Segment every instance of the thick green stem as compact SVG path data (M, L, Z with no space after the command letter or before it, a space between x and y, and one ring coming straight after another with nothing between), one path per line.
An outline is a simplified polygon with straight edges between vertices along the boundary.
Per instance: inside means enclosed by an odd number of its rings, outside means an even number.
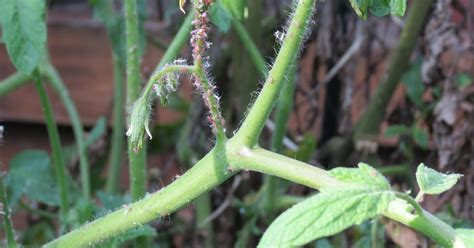
M137 7L137 2L133 0L124 0L125 22L126 32L127 70L126 68L127 76L127 98L128 106L131 106L139 97L141 89L140 64L139 52L138 49L139 43ZM146 149L134 150L131 143L131 139L129 137L129 156L130 178L130 189L132 200L136 201L145 195L146 191Z
M107 192L112 193L117 193L119 189L120 176L123 159L123 152L125 140L124 132L125 126L125 89L124 78L121 63L118 59L117 55L113 55L114 79L114 97L113 118L113 122L111 144L111 149L109 161L109 167L106 185Z
M392 54L386 74L384 78L374 93L366 110L355 128L354 135L355 140L363 139L378 134L379 127L385 116L385 112L388 104L403 74L408 67L410 60L410 56L416 45L416 41L424 25L426 17L432 5L433 0L426 0L424 1L413 1L404 27L401 33L398 45Z
M87 155L87 148L85 142L85 137L83 131L83 127L79 115L75 106L62 79L56 69L47 61L45 66L41 68L42 72L52 86L55 90L63 103L68 113L71 122L79 157L80 169L81 183L83 196L85 199L89 199L91 194L90 185L89 162Z
M297 5L295 12L282 46L264 85L262 90L236 135L238 140L250 147L254 146L258 141L259 136L271 111L281 89L286 73L298 54L314 7L314 0L300 0Z
M251 170L270 175L275 176L316 189L321 189L325 187L332 187L340 184L336 179L331 178L325 170L313 166L287 157L261 148L249 149L245 147L236 152L239 157L234 161L232 159L229 163L232 170Z
M5 234L5 235L7 242L7 247L12 248L17 248L18 246L15 239L15 235L11 219L11 211L8 204L7 195L6 190L4 184L4 175L0 175L0 201L2 205L2 213L1 213L3 221L3 227Z
M286 78L276 105L274 123L275 123L275 127L273 131L271 143L271 150L275 152L281 152L283 145L283 141L286 134L289 116L293 106L293 98L295 87L294 81L296 73L296 66L293 64L289 70L288 77ZM274 208L277 196L277 188L278 182L277 178L267 175L266 175L264 179L266 192L263 205L267 212L272 213L275 208Z
M15 72L15 73L11 75L7 78L1 81L0 82L0 97L4 96L8 94L18 88L28 83L31 78L27 75L19 72Z
M225 169L226 159L222 149L215 148L183 175L166 187L157 192L150 195L137 202L128 205L95 221L89 223L45 245L45 247L83 247L93 245L112 237L125 231L142 225L159 217L167 216L176 211L183 206L187 205L203 193L219 185L234 174Z
M45 118L51 148L52 152L51 156L60 195L60 211L61 221L64 221L69 208L68 192L66 174L66 169L65 162L58 130L57 126L52 109L52 107L45 89L42 82L41 83L41 78L37 70L33 74L34 83L38 93L43 110Z

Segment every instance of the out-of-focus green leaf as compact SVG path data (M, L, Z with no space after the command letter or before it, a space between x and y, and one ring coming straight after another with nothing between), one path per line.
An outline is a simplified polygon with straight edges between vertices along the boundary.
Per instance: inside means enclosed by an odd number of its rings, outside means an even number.
M72 208L69 210L66 216L65 224L66 224L71 228L76 228L80 226L88 221L90 221L90 219L97 207L90 201L89 200L82 197L79 197Z
M424 194L440 194L452 188L462 176L461 174L444 174L427 167L422 163L418 167L416 173L416 177L420 190Z
M101 116L95 124L94 126L89 133L89 134L86 139L86 147L90 146L91 145L95 142L102 136L105 134L106 130L106 121L105 117Z
M428 149L429 145L429 138L428 134L425 129L414 127L412 129L412 135L414 140L417 145L424 149Z
M424 94L425 87L422 81L421 74L421 69L422 63L420 59L419 61L413 64L410 68L404 75L402 79L402 81L407 90L407 93L410 100L412 102L418 107L422 107L423 103L422 98L423 92Z
M45 0L0 0L0 16L2 27L3 41L6 45L7 51L13 63L18 70L26 74L31 74L40 62L45 52L47 39L46 35L45 12Z
M99 191L98 193L97 191L97 196L101 203L103 207L107 210L113 210L122 206L127 203L131 201L130 197L127 195L121 195L106 193L108 192Z
M231 15L223 8L219 2L215 2L212 6L209 13L210 13L210 17L211 21L214 25L218 27L218 28L221 32L225 33L229 30L231 23Z
M364 19L368 18L367 17L369 12L375 16L380 17L385 16L390 14L396 16L401 17L405 14L406 10L406 0L349 0L352 7L358 16Z
M401 135L405 135L410 134L411 130L411 128L406 126L407 125L390 125L386 130L384 134L385 136L390 137Z
M59 206L59 192L50 164L50 160L49 156L46 152L37 150L27 150L18 154L10 161L9 172L6 178L7 185L10 193L11 205L15 204L21 197L23 195L27 196L30 200L38 201L53 206Z
M316 244L315 243L315 248L331 248L333 247L328 239L324 238L323 239L319 239L315 242Z
M259 244L259 247L290 247L301 246L313 240L324 237L336 234L353 225L359 224L365 220L372 218L386 210L390 202L395 198L395 194L391 191L385 190L362 188L352 188L346 190L326 191L313 196L289 209L279 216L270 226L264 234Z
M220 0L219 3L221 3L223 7L231 13L233 17L239 20L240 20L244 19L247 6L247 0Z
M456 76L456 82L459 88L463 88L468 86L472 84L473 82L471 76L465 73L461 73Z

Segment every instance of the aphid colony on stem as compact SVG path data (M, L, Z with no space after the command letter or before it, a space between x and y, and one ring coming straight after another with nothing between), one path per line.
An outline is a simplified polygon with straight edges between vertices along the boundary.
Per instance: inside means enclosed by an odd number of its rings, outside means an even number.
M170 64L163 66L153 73L143 93L133 106L129 126L126 135L131 137L131 142L135 152L142 148L144 135L147 134L151 140L152 137L149 126L153 96L150 94L153 90L159 98L162 105L166 105L168 96L172 92L176 91L179 83L180 74L188 72L192 75L193 85L197 89L202 93L204 104L208 108L210 113L207 119L211 125L214 134L220 139L225 138L224 121L219 109L219 98L215 93L216 88L208 77L206 69L209 67L208 58L205 54L212 44L208 41L208 34L210 31L210 23L208 11L212 1L196 0L196 10L194 19L192 23L195 29L191 31L191 42L192 49L193 65L187 65L185 59L179 59Z

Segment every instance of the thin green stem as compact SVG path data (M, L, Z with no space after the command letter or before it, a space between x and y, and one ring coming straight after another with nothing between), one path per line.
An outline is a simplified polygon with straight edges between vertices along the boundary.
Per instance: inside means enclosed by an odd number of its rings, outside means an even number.
M90 199L91 192L90 188L90 184L89 161L87 157L87 148L85 142L85 138L82 124L78 112L70 95L69 94L64 82L54 66L48 61L47 61L45 66L41 68L41 72L48 80L57 93L64 105L70 118L77 148L78 152L80 167L80 172L82 192L85 199Z
M284 81L285 76L292 63L296 58L299 52L314 6L315 0L300 0L297 5L295 12L282 46L260 94L255 102L235 137L242 143L250 147L254 146L258 141L259 136L261 132L277 98Z
M154 85L157 83L167 74L175 72L180 73L194 73L196 69L196 67L195 66L183 65L176 65L170 64L172 65L166 65L162 68L154 73L149 79L141 97L145 97L144 96L148 97L152 90Z
M192 27L192 21L194 17L194 9L188 13L185 19L180 28L174 37L173 40L168 47L166 51L161 58L160 62L156 65L155 71L157 71L166 64L172 61L177 58L185 44L189 41L190 34Z
M455 233L454 229L442 221L425 210L421 210L421 214L417 212L417 214L412 214L411 211L413 209L411 204L402 199L398 198L390 203L388 209L382 214L385 216L393 220L397 221L410 227L425 235L443 247L456 247L455 245L459 240Z
M61 221L64 221L69 208L68 191L67 187L66 170L65 162L58 130L52 109L52 107L38 71L36 70L33 75L34 83L38 93L43 110L44 114L49 137L52 154L52 164L53 164L60 195L60 211Z
M31 78L27 75L19 72L15 72L15 73L11 75L5 79L1 81L0 82L0 97L4 96L15 90L20 87L28 83Z
M138 50L139 43L137 7L137 2L133 0L124 0L125 21L126 33L126 41L127 61L126 65L127 79L127 101L129 106L139 98L141 88L140 65L139 51ZM130 189L132 200L136 201L145 195L146 191L146 149L142 149L137 151L132 148L130 137L128 140L129 146L130 187Z
M198 197L195 202L196 216L196 227L204 231L203 235L204 237L204 247L211 248L215 246L214 240L215 240L213 227L212 222L208 222L201 226L200 223L207 219L207 218L211 213L211 197L210 193L205 193Z
M252 61L257 68L262 74L266 74L268 70L266 63L258 48L246 29L242 23L235 19L232 19L232 25L237 34L238 37L245 48L249 54Z
M8 204L6 189L4 183L4 175L0 175L0 201L2 205L1 215L3 216L3 227L5 234L5 235L7 242L7 246L10 248L17 248L18 246L15 239L15 235L11 219L11 211Z
M396 192L396 196L406 201L412 205L415 210L417 214L421 215L423 212L422 208L417 201L410 196L404 193Z
M117 193L119 190L120 174L123 161L123 152L125 140L124 134L125 124L125 90L124 77L121 63L118 59L117 55L113 54L114 80L114 97L113 118L113 122L111 144L111 149L109 161L109 167L106 185L107 192L112 193Z
M431 8L433 0L428 0L424 1L413 1L409 12L397 46L393 52L385 76L373 95L367 108L354 130L354 136L355 140L361 139L365 139L371 136L378 134L380 124L384 118L386 109L391 97L403 74L408 67L411 55L416 45L416 41L424 25L426 16Z
M195 18L194 16L194 29L192 32L191 42L195 69L194 74L194 83L202 92L204 103L209 110L210 114L210 118L209 120L216 138L216 142L223 143L227 138L225 134L224 121L220 110L219 99L215 91L215 87L211 82L207 76L206 67L207 60L203 57L208 48L209 44L207 38L210 29L209 24L209 15L208 11L210 4L202 0L196 0L194 3Z

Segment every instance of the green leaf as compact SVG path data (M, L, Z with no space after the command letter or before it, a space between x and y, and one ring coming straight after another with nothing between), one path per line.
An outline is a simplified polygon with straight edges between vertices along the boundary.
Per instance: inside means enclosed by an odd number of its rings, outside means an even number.
M474 229L473 229L457 228L459 229L455 229L456 236L460 238L460 239L463 243L466 248L474 248ZM461 245L457 243L458 242L460 242L457 239L454 245L454 247L462 247Z
M402 80L403 83L406 88L408 96L411 102L412 102L418 107L422 107L423 105L422 96L424 92L425 88L425 87L422 81L421 74L421 70L422 62L423 61L419 60L413 64L407 72L403 75Z
M462 175L460 174L444 174L427 167L422 163L418 167L416 173L416 178L419 186L422 193L427 194L440 194L452 188L457 182Z
M406 10L406 0L349 0L350 3L357 15L364 19L368 18L367 17L369 12L375 16L380 17L385 16L391 14L400 17L404 15Z
M429 141L428 133L427 133L425 129L414 127L412 129L412 135L415 142L418 145L422 148L424 149L428 149Z
M106 121L105 117L101 116L95 124L94 126L89 133L86 139L86 147L90 146L91 145L97 141L101 136L105 134L106 130Z
M46 26L44 18L45 12L45 0L0 0L0 16L2 27L3 37L3 41L6 45L7 51L13 63L18 70L26 74L31 74L34 69L38 66L45 51L46 45Z
M225 33L230 29L231 21L231 17L229 13L217 2L212 5L212 6L210 10L210 17L211 21L214 25L218 27L218 28L221 32Z
M359 224L363 221L374 217L386 210L390 202L395 198L395 194L391 191L383 190L375 190L363 188L355 188L346 190L328 191L318 194L294 206L279 216L270 226L264 234L259 244L259 247L284 247L301 246L313 240L324 237L336 234L353 225Z
M28 150L18 154L10 161L9 170L6 180L10 193L12 206L20 199L22 195L26 195L29 199L41 202L53 206L59 206L59 192L50 164L50 158L46 152L37 150Z
M357 0L349 0L350 3L353 9L359 17L364 18L365 20L366 16L361 8L360 8Z
M233 17L239 20L243 20L245 16L245 12L247 7L247 0L222 0L220 1L219 1L225 9L231 13Z
M385 131L384 135L388 137L391 137L401 135L406 135L411 133L411 128L406 126L407 125L390 125Z
M465 73L461 73L456 76L456 82L459 88L464 88L472 84L473 82L471 76Z
M369 8L370 12L375 16L380 17L390 14L391 10L390 5L390 1L388 0L383 1L381 0L375 0L377 1L372 0L370 3Z
M329 176L333 177L339 181L353 184L363 188L371 189L390 190L390 185L384 176L372 167L364 163L359 163L357 168L346 168L342 167L333 169L329 171Z
M406 10L406 0L390 0L390 10L391 8L390 14L394 15L395 16L401 17L405 14ZM378 0L379 1L381 0Z

